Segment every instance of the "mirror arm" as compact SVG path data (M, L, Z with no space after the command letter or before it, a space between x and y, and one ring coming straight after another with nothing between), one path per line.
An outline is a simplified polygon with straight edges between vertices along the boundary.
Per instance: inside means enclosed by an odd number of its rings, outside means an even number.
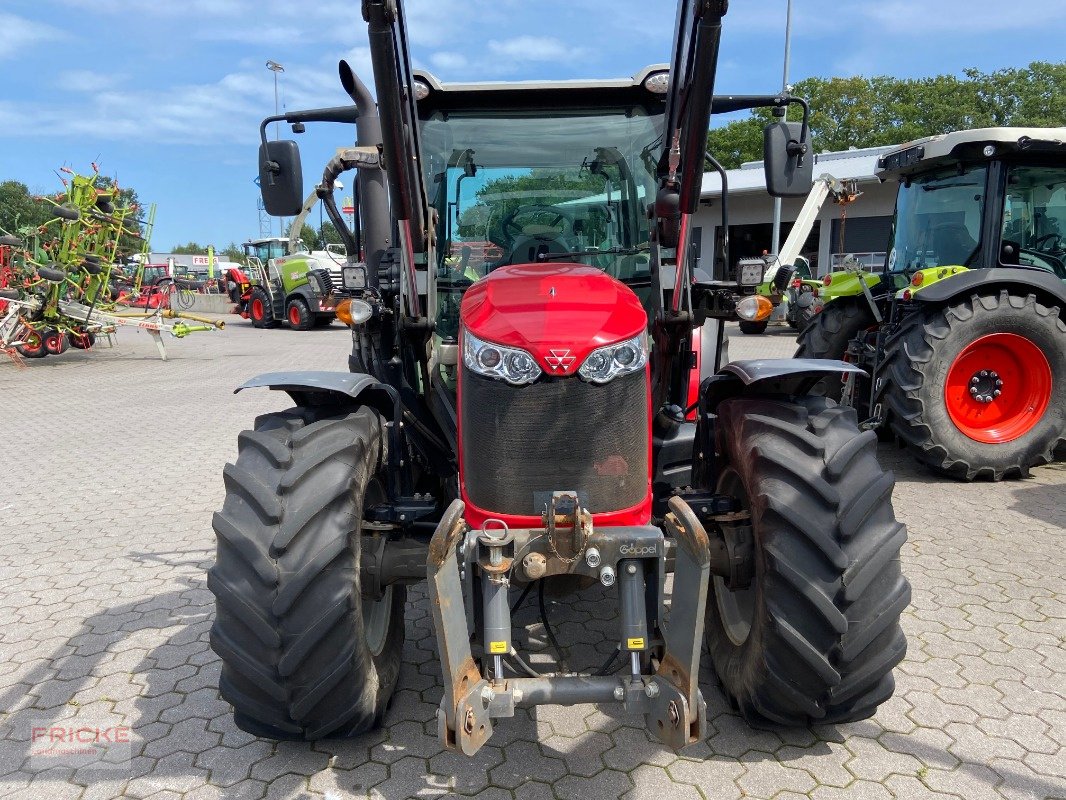
M727 172L721 164L708 150L705 154L705 160L720 176L722 189L721 194L721 215L723 235L721 251L725 273L722 277L723 281L727 277L730 264L729 259L729 228L728 205L728 181ZM712 274L712 279L717 280L719 276Z
M783 93L775 95L719 95L712 98L711 114L727 113L758 108L772 107L780 110L790 105L799 105L802 109L802 128L799 142L789 143L788 155L799 155L799 165L802 165L804 157L808 151L809 125L809 105L804 98Z

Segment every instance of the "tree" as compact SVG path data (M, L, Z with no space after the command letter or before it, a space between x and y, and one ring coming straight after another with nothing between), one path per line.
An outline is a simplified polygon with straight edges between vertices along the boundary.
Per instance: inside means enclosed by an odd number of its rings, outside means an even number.
M206 253L207 246L191 241L183 245L177 245L171 248L170 252L174 254L199 255Z
M26 185L17 180L0 181L0 230L13 234L20 228L37 228L52 219L51 205L34 199Z
M328 244L342 244L341 236L332 222L327 220L322 222L317 234L318 249L325 249Z
M299 237L308 250L315 250L318 246L318 235L314 228L304 222L300 231ZM295 221L290 225L289 236L292 234L292 227L295 223Z
M246 258L243 251L235 242L231 242L225 249L221 250L218 254L219 259L240 264L242 265L246 264Z
M792 94L806 98L811 106L810 126L816 151L833 151L898 144L930 135L983 126L1058 126L1066 116L1066 63L1033 62L1026 68L1008 68L985 74L975 68L966 70L963 76L945 75L903 80L885 76L838 78L807 78L794 85ZM762 158L762 129L771 118L770 110L760 109L748 117L711 130L708 136L708 148L727 168L735 168L743 162Z

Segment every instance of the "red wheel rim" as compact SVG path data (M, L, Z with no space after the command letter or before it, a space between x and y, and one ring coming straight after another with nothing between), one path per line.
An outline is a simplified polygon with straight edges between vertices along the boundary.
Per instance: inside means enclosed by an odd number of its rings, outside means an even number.
M252 318L255 320L262 320L264 308L261 300L257 298L252 300Z
M23 346L32 351L35 351L44 347L44 341L40 333L36 331L30 331L25 337Z
M50 353L57 354L62 350L62 339L60 334L52 334L45 338L45 347Z
M300 309L294 304L289 307L289 320L292 326L296 326L300 325L301 317Z
M978 338L961 351L948 370L945 392L945 404L952 421L961 432L975 441L992 444L1010 442L1028 433L1041 419L1049 404L1052 390L1052 373L1046 356L1036 344L1024 336L1010 333L997 333Z

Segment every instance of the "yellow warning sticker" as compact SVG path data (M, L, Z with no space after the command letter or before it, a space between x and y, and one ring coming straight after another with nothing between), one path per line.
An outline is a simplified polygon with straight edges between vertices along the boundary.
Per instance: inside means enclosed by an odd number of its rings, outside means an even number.
M633 650L637 650L644 649L645 645L645 642L644 638L627 638L627 649Z
M489 642L489 652L492 654L507 654L508 652L507 643L504 641Z

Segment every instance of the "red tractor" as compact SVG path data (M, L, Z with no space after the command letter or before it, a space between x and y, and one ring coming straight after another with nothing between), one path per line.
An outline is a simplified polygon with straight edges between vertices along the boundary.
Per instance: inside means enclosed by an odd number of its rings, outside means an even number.
M218 609L210 641L222 660L220 688L241 728L267 737L305 739L352 736L381 723L401 669L406 586L426 580L445 688L437 725L444 745L472 755L516 708L545 704L608 703L645 716L650 733L678 749L706 735L706 707L697 679L704 645L730 701L753 723L802 726L867 718L893 693L893 669L907 649L899 619L911 596L898 556L906 535L890 504L894 480L876 461L876 434L859 432L854 411L808 391L823 378L856 369L838 360L723 361L723 321L755 306L762 269L744 271L736 281L694 270L688 245L702 177L724 0L680 0L672 64L649 67L628 80L449 85L411 69L402 8L397 0L364 0L378 103L343 61L340 78L355 106L280 115L263 122L356 121L357 144L327 164L318 192L336 225L332 186L341 171L356 169L364 260L344 265L340 316L353 330L349 372L271 372L242 385L287 391L296 406L263 416L238 437L238 458L224 470L226 499L213 521L218 550L207 580ZM557 589L596 581L617 593L619 628L612 660L591 675L533 670L512 634L510 594L550 583ZM805 123L778 122L766 128L766 170L771 192L794 197L809 191L813 158ZM264 203L271 214L295 216L304 194L295 142L264 138L259 159ZM800 104L784 96L714 98L714 110ZM475 275L456 264L466 241L499 246ZM361 252L342 224L347 253ZM476 191L460 179L477 174Z

